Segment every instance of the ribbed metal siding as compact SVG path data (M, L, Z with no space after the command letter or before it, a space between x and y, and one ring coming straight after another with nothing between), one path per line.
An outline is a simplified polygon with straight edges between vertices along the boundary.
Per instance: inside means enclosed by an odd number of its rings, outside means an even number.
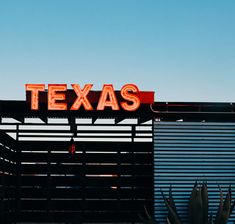
M195 180L201 181L207 181L209 188L210 211L213 211L214 215L218 207L219 193L218 184L220 184L225 192L231 183L234 191L235 183L235 123L216 123L194 122L155 122L154 127L154 180L155 202L155 218L162 223L165 223L166 212L160 189L167 193L171 184L177 208L180 212L182 218L187 224L187 216L188 202L191 191L194 184ZM229 223L235 222L235 211L230 218Z

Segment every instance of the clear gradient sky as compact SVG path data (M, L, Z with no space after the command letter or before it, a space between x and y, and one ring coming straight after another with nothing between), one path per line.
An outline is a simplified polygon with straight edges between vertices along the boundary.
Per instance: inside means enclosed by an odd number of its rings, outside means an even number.
M104 83L113 83L116 89L120 89L124 83L136 83L141 90L155 90L155 101L202 101L235 102L235 0L116 0L0 0L0 99L25 99L24 83L77 83L82 85L86 83L93 83L96 90L101 88Z

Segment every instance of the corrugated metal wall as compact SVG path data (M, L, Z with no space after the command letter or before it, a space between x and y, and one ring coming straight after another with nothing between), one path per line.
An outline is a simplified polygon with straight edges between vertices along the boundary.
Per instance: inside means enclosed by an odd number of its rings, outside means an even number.
M167 193L171 184L177 208L180 212L182 218L187 224L187 219L186 212L188 208L188 202L195 180L201 181L207 181L209 188L210 212L212 210L214 214L218 207L218 203L219 193L218 184L220 184L225 193L230 183L235 191L235 123L217 123L195 122L155 122L154 127L154 178L155 200L155 217L161 223L165 223L166 212L160 189ZM231 217L229 223L235 222L235 211Z

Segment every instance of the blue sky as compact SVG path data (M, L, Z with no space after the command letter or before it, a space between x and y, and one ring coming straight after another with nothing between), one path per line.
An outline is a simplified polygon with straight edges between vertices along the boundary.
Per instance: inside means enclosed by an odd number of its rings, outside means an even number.
M19 0L0 0L0 99L25 99L24 83L77 83L81 85L88 83L94 83L94 89L100 89L104 83L113 83L116 89L120 89L125 83L136 83L141 90L155 90L155 101L222 101L235 102L235 93L234 89L235 73L235 0L229 0L135 0Z

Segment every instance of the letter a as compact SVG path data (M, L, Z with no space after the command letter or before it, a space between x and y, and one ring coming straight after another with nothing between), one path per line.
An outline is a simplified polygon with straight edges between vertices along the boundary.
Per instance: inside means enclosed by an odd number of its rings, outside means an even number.
M114 110L119 110L119 106L115 95L114 89L112 84L105 84L103 87L101 95L98 103L97 110L104 110L105 107L111 107L113 111ZM108 97L109 99L109 100L107 99Z

